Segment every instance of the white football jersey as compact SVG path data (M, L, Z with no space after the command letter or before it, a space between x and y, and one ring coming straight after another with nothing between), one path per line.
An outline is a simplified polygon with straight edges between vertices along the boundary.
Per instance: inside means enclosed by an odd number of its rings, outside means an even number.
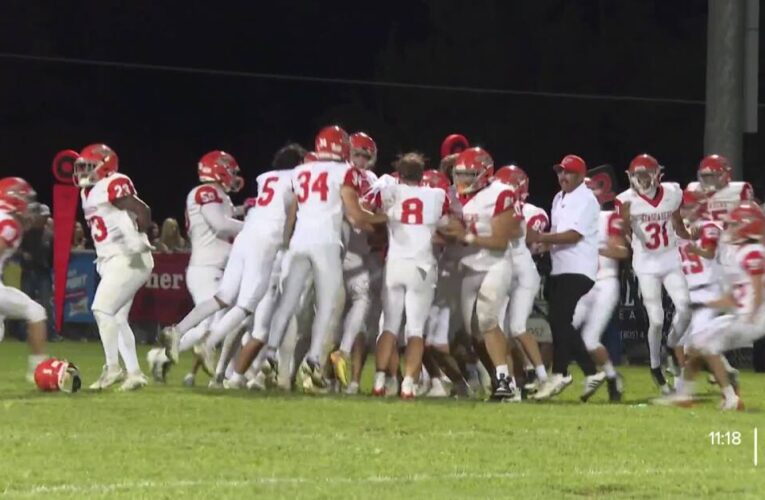
M650 199L638 193L632 189L628 189L617 196L617 205L629 204L630 224L632 231L632 247L633 253L632 262L635 273L663 274L680 268L680 259L672 216L680 207L682 200L682 190L677 183L663 182L658 188L654 199Z
M493 182L478 192L461 198L463 218L469 232L481 236L490 236L492 232L491 223L492 218L508 210L513 210L518 218L523 217L516 193L508 186L500 182ZM465 249L469 253L460 260L462 265L477 271L487 271L505 256L506 251L492 250L470 246Z
M622 220L620 215L614 211L604 211L600 211L599 222L599 249L603 249L607 247L609 238L613 236L618 236L622 234ZM601 279L617 277L619 273L619 264L617 260L599 254L598 269L596 279Z
M364 262L364 256L369 255L371 251L368 241L367 233L358 229L352 227L349 222L343 220L343 237L345 252L343 263L343 269L348 270L360 268ZM377 176L372 171L366 170L360 170L360 174L367 179L362 190L362 196L370 190L377 180Z
M754 301L754 293L751 282L751 276L765 274L765 246L758 244L747 244L737 247L735 255L736 267L729 267L725 269L726 277L732 293L737 305L737 314L743 316L751 314L753 309Z
M737 182L731 182L723 188L711 194L707 199L707 211L711 219L715 221L725 221L728 213L742 201L748 200L752 200L754 196L752 186L747 182L735 181ZM688 190L695 191L700 189L699 182L690 182L687 187Z
M549 218L545 210L529 203L523 203L521 211L524 221L521 225L521 234L516 240L511 240L508 247L510 254L513 258L525 257L527 253L530 258L531 253L526 244L526 236L529 229L539 232L544 232L549 226Z
M116 207L112 202L120 198L137 195L135 188L129 177L120 173L115 173L97 182L92 188L81 189L81 198L84 215L90 229L98 259L103 259L117 255L129 255L141 247L145 251L151 248L146 234L138 231L136 224L129 212Z
M343 204L340 193L343 186L348 186L358 191L363 183L359 170L346 162L318 161L298 166L292 172L292 188L298 204L297 219L290 246L303 248L326 244L342 244L341 236L343 216Z
M679 248L682 264L682 268L685 275L689 290L695 289L709 285L719 283L722 277L716 249L715 257L708 259L688 251L691 241L679 239ZM721 224L713 221L698 221L699 238L693 244L702 249L713 247L717 249L722 233Z
M287 210L294 197L292 190L293 170L274 170L259 175L256 179L258 195L245 218L243 231L256 235L260 238L279 239L283 238L287 215Z
M21 242L23 234L23 230L21 224L8 212L0 210L0 240L4 242L6 248L0 255L0 273L1 275L5 263L17 250Z
M233 217L234 207L228 195L218 183L206 183L195 187L187 194L186 205L186 227L191 245L191 253L189 265L196 266L214 266L222 269L226 264L231 248L231 241L217 236L214 230L202 215L202 207L211 204L220 204L226 217Z
M435 263L432 243L432 237L440 220L449 214L449 203L445 190L423 186L415 186L404 184L392 184L381 189L379 197L380 207L388 217L388 227L389 243L387 259L404 259L413 260L424 265L431 265Z

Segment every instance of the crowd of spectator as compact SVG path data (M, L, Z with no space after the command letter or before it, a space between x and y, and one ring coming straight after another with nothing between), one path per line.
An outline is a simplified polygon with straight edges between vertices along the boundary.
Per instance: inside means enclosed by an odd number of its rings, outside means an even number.
M148 233L151 244L157 252L167 253L190 252L190 247L189 242L184 236L180 225L176 219L172 218L166 218L160 227L158 223L153 222ZM93 250L93 245L82 223L78 221L75 224L71 247L72 251Z

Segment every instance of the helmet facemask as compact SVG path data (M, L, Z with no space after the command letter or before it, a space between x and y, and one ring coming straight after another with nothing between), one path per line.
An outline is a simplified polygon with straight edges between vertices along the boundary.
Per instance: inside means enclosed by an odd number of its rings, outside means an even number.
M628 174L632 188L640 194L646 196L653 196L659 184L661 176L660 170L655 169L639 168L632 172L628 172Z
M76 185L81 188L85 188L92 187L95 183L95 173L98 168L103 162L96 162L82 158L78 158L74 163L73 170L73 177Z

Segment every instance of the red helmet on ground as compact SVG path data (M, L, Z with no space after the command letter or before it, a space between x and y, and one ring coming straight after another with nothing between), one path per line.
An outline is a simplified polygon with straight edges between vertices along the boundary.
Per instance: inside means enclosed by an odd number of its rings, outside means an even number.
M200 182L216 182L220 184L226 192L237 192L242 189L244 182L243 178L239 176L240 170L239 166L235 158L230 154L219 150L215 150L205 154L198 162L198 174Z
M489 153L479 147L474 147L465 150L459 154L452 173L455 186L459 194L467 194L477 192L486 186L493 175L493 160Z
M627 174L632 188L640 194L644 195L649 193L654 189L658 187L661 179L661 167L658 162L653 156L644 153L637 156L630 162Z
M427 170L423 172L422 185L428 186L434 188L439 188L444 190L448 192L450 187L450 183L446 175L441 172L437 170Z
M74 162L73 173L74 183L81 188L86 188L94 185L99 181L109 176L118 171L118 157L114 151L108 146L104 144L92 144L84 148Z
M9 212L16 213L22 213L26 212L29 206L36 199L36 193L28 182L19 177L7 177L0 180L0 208Z
M494 175L495 180L497 180L507 185L512 187L515 192L520 196L521 200L525 200L528 196L529 178L523 169L516 165L513 164L504 166L497 170Z
M765 214L760 206L751 201L743 201L728 214L728 231L732 238L732 243L737 243L750 240L762 241L765 237Z
M699 165L697 174L699 183L703 191L708 192L714 192L727 186L731 179L732 172L732 168L727 158L716 154L711 154L702 159Z
M54 358L49 358L37 365L34 374L34 379L37 386L40 390L47 392L55 392L59 391L71 393L77 392L81 386L81 381L78 368L74 364L67 361Z
M374 140L367 134L363 132L356 132L350 136L350 151L351 159L355 166L365 169L373 167L375 165L377 157L377 146ZM353 156L359 154L366 156L367 158L366 164L362 165L357 165L353 160Z
M324 127L320 130L315 139L315 152L320 160L348 161L350 153L350 140L347 132L337 125Z
M304 163L308 163L318 161L319 158L318 158L317 154L313 151L308 151L304 157Z
M443 140L440 151L442 159L447 156L461 152L470 147L468 140L462 134L451 134Z

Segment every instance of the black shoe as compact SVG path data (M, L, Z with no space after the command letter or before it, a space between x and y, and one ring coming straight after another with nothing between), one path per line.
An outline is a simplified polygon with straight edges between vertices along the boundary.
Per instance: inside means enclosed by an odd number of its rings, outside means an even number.
M662 371L661 367L657 368L652 368L651 373L656 384L660 387L667 385L666 379Z
M611 378L607 379L607 386L609 398L609 402L621 402L624 393L623 380L622 376L619 373L615 378Z
M495 379L496 384L491 398L492 400L501 401L508 400L514 398L516 394L515 392L515 388L511 386L511 380L504 375L500 375L499 377Z

